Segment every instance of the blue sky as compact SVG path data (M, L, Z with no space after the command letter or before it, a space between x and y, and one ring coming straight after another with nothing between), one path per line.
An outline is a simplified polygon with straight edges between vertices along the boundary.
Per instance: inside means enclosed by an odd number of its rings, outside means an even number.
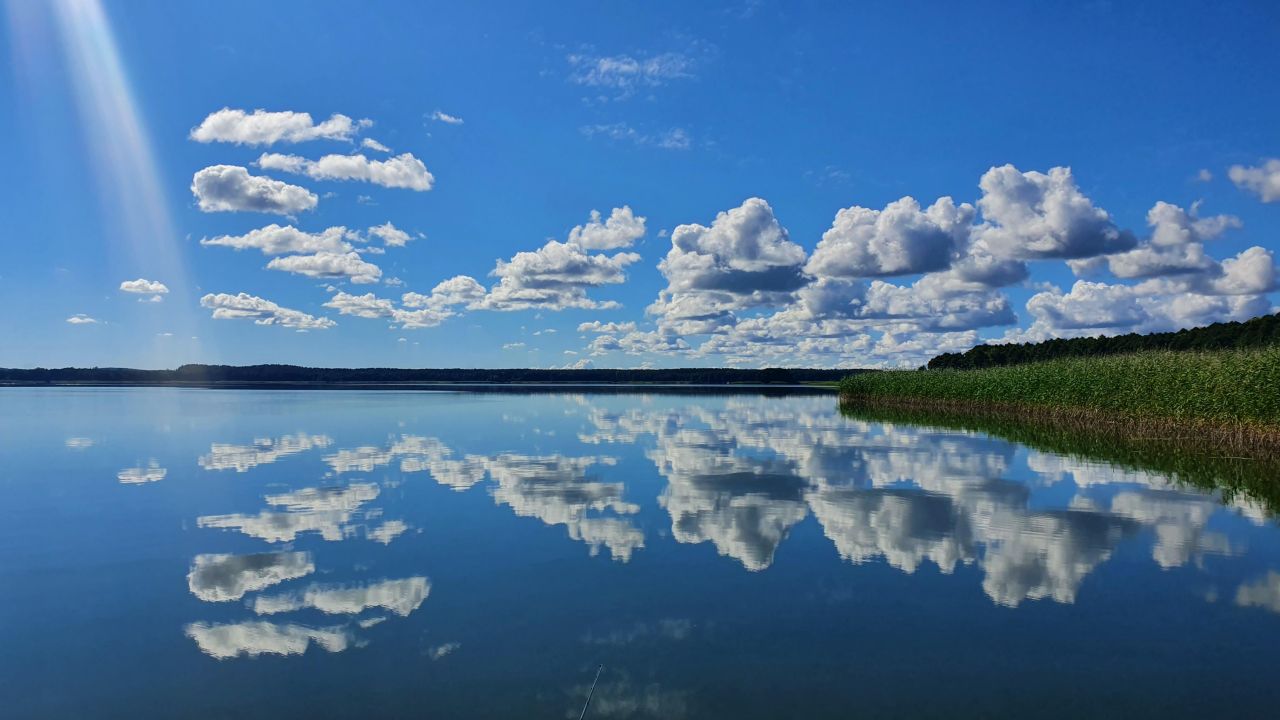
M432 367L777 365L906 366L979 342L1171 329L1273 312L1277 296L1273 253L1280 228L1279 54L1280 8L1273 3L543 3L509 4L6 1L1 36L8 67L0 76L0 194L7 240L0 272L0 366L169 366L190 362Z

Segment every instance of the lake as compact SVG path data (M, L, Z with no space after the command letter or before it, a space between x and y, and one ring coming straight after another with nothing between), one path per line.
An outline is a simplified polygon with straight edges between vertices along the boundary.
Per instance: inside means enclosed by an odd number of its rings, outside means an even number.
M0 685L5 717L466 717L577 718L602 663L588 717L736 718L1270 716L1280 700L1280 530L1263 502L1184 486L1153 472L1045 452L979 433L843 417L833 396L715 395L0 388Z

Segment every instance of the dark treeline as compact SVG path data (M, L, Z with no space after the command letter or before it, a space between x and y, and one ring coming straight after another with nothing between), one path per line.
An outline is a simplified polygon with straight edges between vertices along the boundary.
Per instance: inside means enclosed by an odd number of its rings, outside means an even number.
M1110 355L1149 350L1188 351L1256 347L1280 343L1280 315L1267 315L1243 322L1216 323L1205 327L1145 335L1135 333L1118 336L1051 340L1035 343L1000 345L978 345L963 353L946 353L929 360L928 369L970 369L1021 364L1065 357Z
M686 368L664 369L446 369L348 368L315 368L287 365L226 366L226 365L182 365L175 370L144 370L121 368L0 369L0 383L15 384L95 383L118 384L190 384L194 385L256 383L334 384L353 383L647 383L706 384L755 383L791 383L836 381L856 371L835 369L784 369Z

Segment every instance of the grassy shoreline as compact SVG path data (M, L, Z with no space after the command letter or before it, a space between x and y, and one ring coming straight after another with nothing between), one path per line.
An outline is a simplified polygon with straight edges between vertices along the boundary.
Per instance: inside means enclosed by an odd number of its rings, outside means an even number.
M1217 442L1237 436L1251 443L1280 441L1280 346L1199 352L1149 351L1123 355L1062 358L1033 363L968 370L887 371L849 376L840 383L841 403L878 404L943 408L980 408L1012 415L1042 414L1060 417L1054 422L1089 423L1103 419L1137 425L1138 432L1177 433L1190 441L1196 434L1209 432Z

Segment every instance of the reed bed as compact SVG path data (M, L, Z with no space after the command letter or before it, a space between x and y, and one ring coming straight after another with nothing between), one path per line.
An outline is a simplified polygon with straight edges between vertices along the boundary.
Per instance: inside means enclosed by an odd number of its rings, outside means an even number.
M1280 441L1280 346L1199 352L1147 351L1124 355L1064 358L1026 364L969 370L876 371L847 377L839 384L842 403L954 408L966 406L1006 412L1059 414L1065 423L1074 415L1080 423L1096 423L1101 418L1134 426L1131 430L1196 435L1215 427L1215 435L1237 435L1251 443Z

